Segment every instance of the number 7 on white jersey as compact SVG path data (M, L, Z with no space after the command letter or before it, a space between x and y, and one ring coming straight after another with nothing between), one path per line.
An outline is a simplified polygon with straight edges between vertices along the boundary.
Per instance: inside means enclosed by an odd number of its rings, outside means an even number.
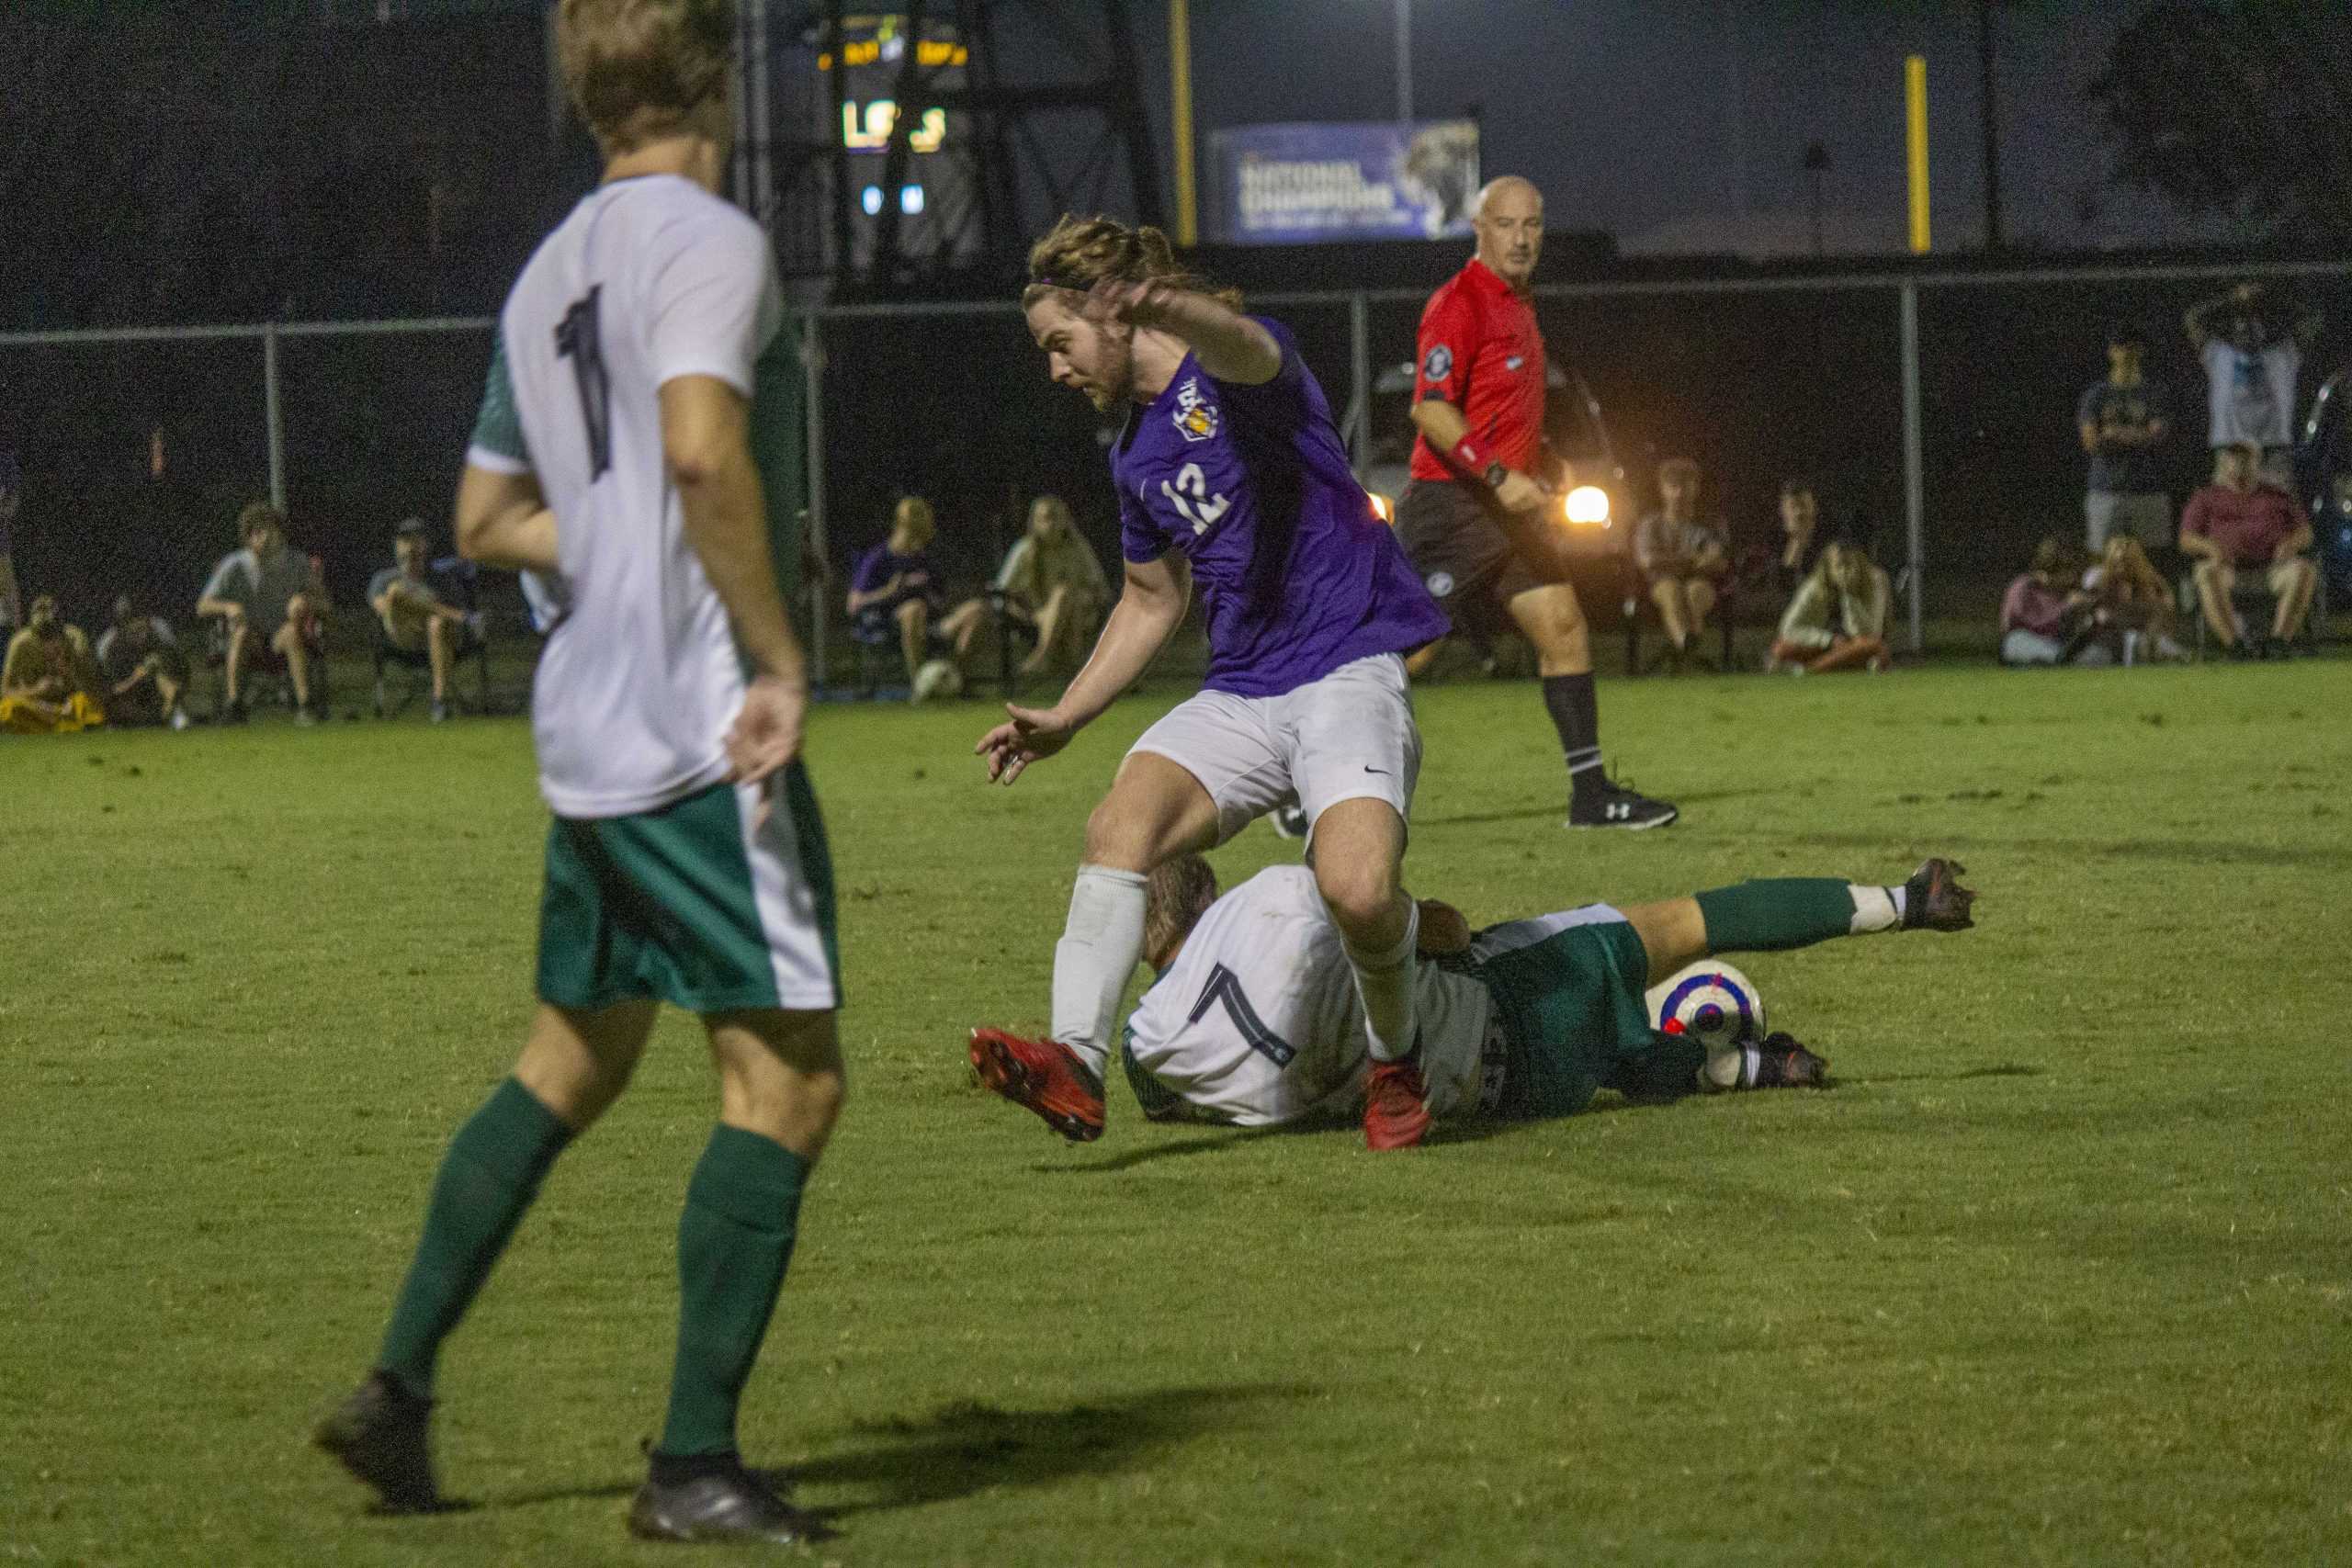
M1165 497L1192 527L1196 536L1204 534L1224 515L1231 504L1229 498L1222 493L1211 496L1207 492L1204 473L1198 463L1186 463L1179 472L1174 483L1162 479L1160 487Z

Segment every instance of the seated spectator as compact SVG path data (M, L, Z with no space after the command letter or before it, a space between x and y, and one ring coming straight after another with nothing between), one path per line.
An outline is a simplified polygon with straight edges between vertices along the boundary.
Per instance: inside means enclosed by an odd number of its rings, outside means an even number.
M886 645L895 638L900 647L910 680L922 666L933 635L933 621L944 601L927 552L935 529L933 509L924 499L909 496L895 507L893 528L886 540L858 558L846 601L854 637L869 645Z
M1880 672L1891 667L1891 655L1885 637L1892 604L1892 581L1858 540L1843 535L1827 546L1783 613L1770 655L1770 667L1796 673L1826 673L1860 667Z
M1024 534L1008 550L992 586L1001 598L1006 618L1030 631L1036 640L1033 653L1018 667L1019 675L1032 677L1060 662L1074 669L1084 661L1090 641L1110 606L1110 588L1098 556L1076 529L1067 502L1047 494L1032 502ZM941 626L961 660L975 635L992 615L989 600L978 597L957 607Z
M2208 626L2232 657L2264 657L2277 654L2301 632L2317 588L2318 571L2306 553L2313 539L2312 524L2294 496L2260 476L2261 447L2241 441L2217 449L2213 481L2193 493L2182 515L2179 548L2192 559L2197 593ZM2276 602L2268 641L2250 640L2234 610L2231 595L2240 571L2261 571Z
M0 730L24 734L63 734L104 724L106 714L88 640L83 631L62 621L54 596L44 594L34 599L26 626L11 637L0 663Z
M189 721L181 702L187 677L187 667L168 624L161 618L136 614L131 596L123 593L113 602L111 624L96 644L96 660L103 686L103 700L109 724L136 727L167 724L175 731L187 728Z
M1635 563L1657 606L1677 667L1692 653L1692 640L1703 632L1719 595L1719 582L1728 572L1727 533L1719 522L1701 521L1698 511L1702 475L1697 462L1678 457L1660 465L1658 478L1662 506L1637 523L1633 544Z
M1809 479L1792 476L1781 481L1779 506L1781 537L1773 560L1773 575L1780 598L1792 596L1802 582L1810 576L1828 541L1818 525L1819 509L1816 490Z
M2314 518L2315 539L2322 570L2332 592L2352 602L2352 468L2330 475L2319 515Z
M2094 594L2084 586L2083 562L2078 548L2067 538L2050 535L2038 543L2030 570L2011 581L2005 594L2001 611L2001 662L2013 665L2104 664L2110 655L2097 635Z
M429 531L423 520L411 517L397 525L394 536L395 564L376 572L368 584L368 598L390 646L405 653L425 655L430 676L432 722L440 723L449 718L447 691L450 669L458 654L471 646L477 636L476 625L464 607L445 603L428 577Z
M2150 657L2184 660L2188 655L2175 636L2176 610L2175 596L2137 538L2120 533L2109 536L2099 560L2083 578L2083 587L2093 595L2093 619L2114 646L2112 651L2126 663L2136 662L2143 649Z
M313 624L325 616L329 603L316 565L287 545L284 513L268 502L255 501L240 513L239 532L245 547L221 558L197 604L198 615L220 620L225 659L225 722L241 722L245 716L242 679L258 659L282 660L294 690L297 724L315 722L311 704L312 651L307 639Z

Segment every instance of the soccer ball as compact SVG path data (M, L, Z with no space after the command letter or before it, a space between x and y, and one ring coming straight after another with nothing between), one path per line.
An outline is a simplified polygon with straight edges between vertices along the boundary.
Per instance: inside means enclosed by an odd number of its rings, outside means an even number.
M964 680L958 668L948 660L943 658L927 660L915 672L912 682L912 695L917 702L960 695L964 689Z
M1645 1000L1653 1027L1663 1032L1696 1038L1711 1055L1762 1037L1766 1031L1764 1002L1756 986L1738 969L1719 960L1708 959L1690 964L1647 991Z

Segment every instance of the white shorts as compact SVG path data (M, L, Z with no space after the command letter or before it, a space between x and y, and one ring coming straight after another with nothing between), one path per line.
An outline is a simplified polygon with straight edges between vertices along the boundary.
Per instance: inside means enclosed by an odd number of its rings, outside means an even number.
M1311 823L1334 804L1352 798L1380 798L1407 818L1422 756L1401 657L1386 653L1353 660L1320 679L1277 696L1253 698L1204 690L1177 705L1149 728L1130 750L1163 756L1186 770L1207 789L1218 811L1218 843L1230 840L1257 818L1295 798Z

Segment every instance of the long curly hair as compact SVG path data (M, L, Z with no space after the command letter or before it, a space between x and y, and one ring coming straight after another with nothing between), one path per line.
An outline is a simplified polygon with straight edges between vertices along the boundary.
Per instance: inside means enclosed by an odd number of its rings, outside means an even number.
M1172 288L1206 295L1238 311L1244 306L1241 291L1216 284L1181 266L1166 233L1149 225L1129 227L1105 216L1083 218L1067 214L1031 249L1028 265L1030 281L1021 298L1024 310L1057 288L1086 291L1109 279L1126 282L1159 281Z

